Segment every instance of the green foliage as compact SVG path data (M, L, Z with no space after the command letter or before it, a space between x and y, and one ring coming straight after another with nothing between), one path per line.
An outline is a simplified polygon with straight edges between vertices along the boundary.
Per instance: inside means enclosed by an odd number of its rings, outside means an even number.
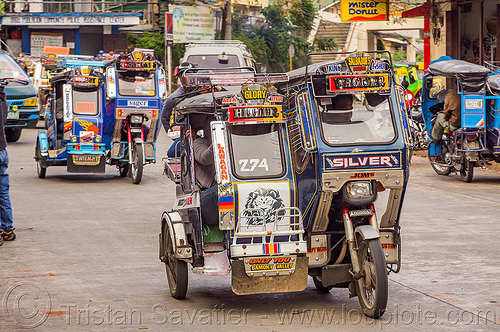
M159 60L164 59L165 55L164 50L165 46L164 41L164 34L160 33L155 33L144 31L144 33L138 37L135 45L139 48L153 49L155 53L155 57Z
M416 62L422 62L424 61L424 57L423 53L418 53L416 56Z
M289 60L288 49L290 45L294 45L295 49L295 55L293 59L294 68L304 65L306 61L307 55L311 48L305 39L312 28L315 13L314 2L311 0L295 0L291 1L278 1L274 4L260 10L265 18L265 24L248 27L243 24L247 18L236 13L233 15L232 38L241 40L245 43L257 62L266 67L268 71L280 72L289 70Z
M290 20L292 24L298 28L302 36L306 38L308 33L312 30L315 13L315 6L312 0L300 0L292 2L290 10Z
M392 60L395 61L405 61L407 60L407 56L406 52L401 49L392 54Z
M313 46L315 51L323 52L328 51L334 51L338 46L338 45L334 37L316 37L314 41Z

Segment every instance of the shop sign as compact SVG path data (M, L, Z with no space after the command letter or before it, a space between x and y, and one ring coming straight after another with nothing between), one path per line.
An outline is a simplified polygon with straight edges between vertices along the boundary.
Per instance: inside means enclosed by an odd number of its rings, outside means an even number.
M206 6L185 6L169 5L169 12L172 13L173 21L173 43L177 44L180 43L187 43L199 40L211 40L215 39L215 17L212 9Z
M2 25L7 25L14 26L18 25L43 26L49 25L62 26L98 25L137 25L141 22L139 16L112 15L108 16L92 14L92 15L79 14L73 15L48 15L44 14L42 15L7 15L2 18Z
M389 10L388 0L379 0L375 1L365 0L341 0L341 21L384 21L388 20L388 8Z

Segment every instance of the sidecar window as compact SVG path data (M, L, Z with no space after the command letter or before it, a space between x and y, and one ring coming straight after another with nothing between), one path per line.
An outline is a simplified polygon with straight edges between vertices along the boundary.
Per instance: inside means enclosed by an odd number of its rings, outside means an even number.
M118 91L120 95L125 96L156 96L156 86L155 73L146 71L129 71L125 72L117 72L118 82Z
M99 112L98 100L99 100L98 96L98 92L95 88L89 89L73 87L73 93L72 97L73 105L73 113L77 115L97 115Z
M235 125L229 127L231 151L232 163L232 169L235 176L242 179L260 178L272 178L282 176L284 172L283 151L281 135L277 124L254 124L250 125Z
M334 98L331 100L320 100L317 106L321 122L322 136L324 142L331 146L351 144L380 144L392 142L396 137L396 132L388 96L384 96L376 94L366 94L364 101L354 98L348 108L343 101L339 107Z

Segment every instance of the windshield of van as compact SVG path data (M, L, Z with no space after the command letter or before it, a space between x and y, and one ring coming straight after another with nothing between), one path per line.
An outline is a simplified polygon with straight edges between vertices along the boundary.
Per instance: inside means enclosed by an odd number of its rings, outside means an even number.
M284 171L281 140L278 124L253 124L251 125L235 125L229 127L231 147L232 165L233 170L236 176L243 179L256 178L270 178L282 175Z
M341 95L331 98L319 98L318 103L318 110L321 123L322 135L324 141L329 145L358 144L361 143L372 144L389 143L395 139L396 135L389 97L376 94L366 94L359 100L351 95Z
M156 96L156 86L155 73L146 71L127 71L125 72L118 72L118 91L120 95L127 96Z
M30 81L27 75L8 54L0 54L0 79L6 78Z
M220 57L220 55L214 54L207 55L192 55L188 56L187 62L194 64L195 68L219 68L236 67L240 67L237 56L235 55L225 55L225 57Z
M94 88L88 89L90 88L80 88L74 87L73 90L72 100L73 102L73 113L77 115L96 115L99 113L98 100L98 90Z

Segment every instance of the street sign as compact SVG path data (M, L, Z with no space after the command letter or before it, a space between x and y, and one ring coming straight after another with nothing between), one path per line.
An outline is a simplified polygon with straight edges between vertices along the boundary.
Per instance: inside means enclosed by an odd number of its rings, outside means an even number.
M167 12L166 14L165 12L165 41L167 46L173 46L173 19L172 14Z
M291 45L289 46L288 51L289 57L294 57L295 53L295 49L293 44L289 44Z

